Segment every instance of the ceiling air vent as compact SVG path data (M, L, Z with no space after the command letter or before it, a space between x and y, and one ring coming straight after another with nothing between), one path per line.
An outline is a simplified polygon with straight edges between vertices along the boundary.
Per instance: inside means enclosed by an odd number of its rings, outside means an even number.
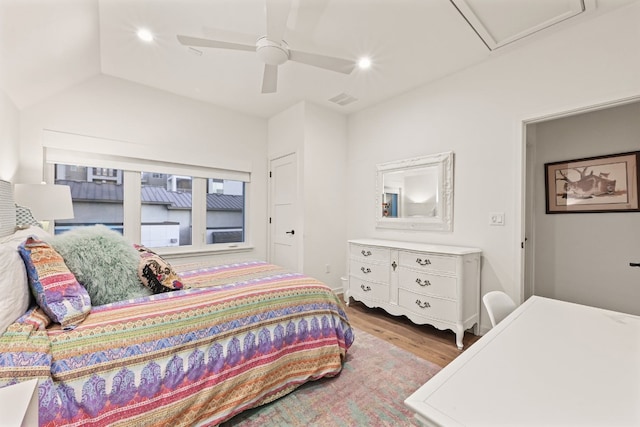
M352 103L357 101L358 99L352 96L344 92L340 94L329 99L329 101L337 104L343 106L345 106Z

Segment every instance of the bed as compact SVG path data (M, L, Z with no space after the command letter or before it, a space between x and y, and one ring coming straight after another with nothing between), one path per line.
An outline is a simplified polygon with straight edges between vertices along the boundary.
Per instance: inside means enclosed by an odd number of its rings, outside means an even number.
M52 321L33 300L27 310L7 327L0 337L0 387L38 378L39 424L43 426L155 426L218 425L244 410L270 402L289 393L305 382L340 374L347 350L355 338L337 296L324 284L310 277L258 260L238 262L186 264L174 267L183 285L181 289L91 307L87 315L71 328Z

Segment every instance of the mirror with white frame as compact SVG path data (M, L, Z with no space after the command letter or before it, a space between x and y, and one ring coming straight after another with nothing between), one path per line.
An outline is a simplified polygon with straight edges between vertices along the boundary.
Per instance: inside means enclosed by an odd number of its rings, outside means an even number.
M431 155L378 164L376 178L376 202L375 215L377 227L387 228L451 231L453 227L453 152L446 152Z

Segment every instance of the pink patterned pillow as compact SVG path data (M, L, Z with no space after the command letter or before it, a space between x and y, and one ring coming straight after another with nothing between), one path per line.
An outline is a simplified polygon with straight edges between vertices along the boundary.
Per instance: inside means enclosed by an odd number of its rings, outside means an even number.
M65 328L72 329L84 320L89 313L91 308L90 298L86 290L76 279L66 265L62 257L49 245L45 242L29 236L18 248L26 267L29 284L38 304L51 320L59 323Z

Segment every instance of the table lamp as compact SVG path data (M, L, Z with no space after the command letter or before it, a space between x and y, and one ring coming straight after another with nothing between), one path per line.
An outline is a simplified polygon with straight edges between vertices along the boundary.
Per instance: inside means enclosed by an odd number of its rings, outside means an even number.
M71 196L70 187L66 185L52 185L43 183L41 184L15 184L14 191L14 197L17 204L29 208L34 216L42 225L46 231L53 233L53 229L50 222L59 219L70 219L74 217L73 205Z

